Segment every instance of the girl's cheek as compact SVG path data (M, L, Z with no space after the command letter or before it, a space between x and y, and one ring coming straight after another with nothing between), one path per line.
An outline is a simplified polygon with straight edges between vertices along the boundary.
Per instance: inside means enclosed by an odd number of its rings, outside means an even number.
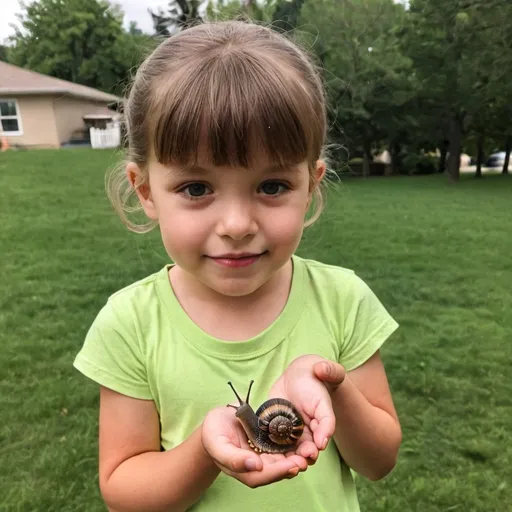
M276 239L276 241L285 244L292 243L301 237L304 221L300 213L295 210L287 213L283 212L279 215L276 215L271 218L267 224L267 228L266 230L268 235Z
M182 248L198 246L204 243L208 233L208 224L193 216L188 215L175 212L170 212L164 221L160 223L162 233L169 243L179 249Z

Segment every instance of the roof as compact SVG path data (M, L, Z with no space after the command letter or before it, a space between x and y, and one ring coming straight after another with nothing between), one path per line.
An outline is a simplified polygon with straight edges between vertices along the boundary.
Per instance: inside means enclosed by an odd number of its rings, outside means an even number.
M57 94L61 95L65 94L80 98L104 102L119 102L123 100L120 97L103 92L96 89L52 77L0 61L0 96L10 95Z

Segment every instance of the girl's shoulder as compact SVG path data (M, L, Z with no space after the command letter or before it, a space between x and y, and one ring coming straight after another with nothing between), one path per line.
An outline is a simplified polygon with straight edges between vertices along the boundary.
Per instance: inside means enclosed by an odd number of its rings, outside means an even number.
M334 278L339 279L349 279L355 275L355 270L350 268L331 263L327 263L319 260L302 257L295 255L294 260L300 264L313 276L317 279L324 278L330 279Z
M118 289L107 296L93 324L99 325L103 324L113 326L120 323L126 327L130 327L134 328L136 323L138 327L151 317L151 313L157 311L162 308L162 304L161 297L167 283L168 286L168 264L158 270L148 275Z
M353 300L359 296L363 296L371 292L370 288L366 282L354 269L313 259L302 258L295 256L296 263L301 266L305 285L309 292L314 292L323 296L328 296L333 299Z
M103 303L93 320L86 338L86 342L95 335L108 340L112 344L116 338L118 343L129 344L139 343L145 339L144 335L148 330L153 328L155 317L158 317L163 307L161 297L167 277L168 264L158 271L118 289L110 294Z
M355 368L375 352L398 327L397 323L381 300L368 284L352 269L308 259L296 259L303 274L303 290L308 306L309 311L315 312L314 318L321 318L322 323L328 326L338 340L340 352L340 360L347 370Z
M86 376L98 383L129 396L142 399L151 399L152 395L148 381L147 368L147 341L157 337L158 321L161 306L157 290L159 283L164 282L166 277L166 266L159 271L119 289L108 297L92 322L86 334L84 342L73 363L74 367Z
M168 273L169 265L165 265L165 266L154 272L129 284L126 285L111 293L108 297L108 301L112 301L116 303L129 302L138 299L143 299L152 296L158 286L158 283L166 279L167 279Z
M364 305L370 315L376 310L382 310L383 306L368 282L353 269L338 265L326 263L316 260L295 257L295 261L301 268L304 285L304 291L311 298L315 298L320 301L328 302L336 312L352 310Z

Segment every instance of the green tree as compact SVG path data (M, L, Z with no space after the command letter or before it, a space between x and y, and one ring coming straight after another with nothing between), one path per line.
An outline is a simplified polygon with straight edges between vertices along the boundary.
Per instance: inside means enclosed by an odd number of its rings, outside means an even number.
M389 145L395 164L399 149L399 143L411 121L405 108L415 94L410 76L411 62L402 55L398 42L398 34L396 29L404 15L403 7L388 0L317 0L308 2L302 7L299 26L315 27L315 34L308 35L300 29L299 34L304 40L303 45L308 46L307 40L312 39L309 45L318 53L325 69L325 80L328 92L331 133L331 140L348 146L351 150L362 155L364 160L363 175L369 174L372 153L384 143Z
M113 72L117 79L115 90L118 95L124 93L126 88L129 84L132 76L144 58L158 45L158 41L151 35L145 33L137 27L136 22L131 22L127 31L123 31L120 37L118 38L114 47L111 64L113 68Z
M507 24L502 22L512 15L512 4L507 0L494 0L491 5L483 4L475 23L478 28L478 32L485 41L477 55L476 67L481 70L484 94L484 98L486 110L484 118L487 120L486 133L496 145L495 150L505 150L506 156L502 172L507 175L512 147L512 90L512 34Z
M18 16L22 28L17 28L11 39L12 45L8 52L8 59L12 63L44 74L118 94L123 87L123 82L129 74L130 68L138 63L138 59L144 50L144 36L129 34L123 30L123 13L119 8L111 5L105 0L38 0L22 6L23 10Z
M275 8L273 16L274 26L285 31L296 28L299 22L301 10L306 0L279 0Z
M403 49L413 61L415 72L421 85L421 95L429 105L430 124L441 128L442 133L437 134L442 148L444 139L448 141L447 173L453 181L458 181L460 170L460 157L465 137L470 129L476 129L481 135L490 122L489 106L491 102L489 72L483 71L487 66L483 57L494 62L496 55L491 27L503 19L506 0L452 0L448 2L441 0L411 0L408 20L407 33L404 39ZM483 139L477 145L483 149Z
M276 0L265 0L261 1L251 0L209 0L206 10L206 18L209 20L217 20L246 19L255 22L270 22L276 5Z
M169 0L167 11L165 11L160 7L155 14L150 8L148 11L152 19L155 35L167 37L181 30L187 26L196 22L202 22L202 17L199 12L205 3L205 0Z

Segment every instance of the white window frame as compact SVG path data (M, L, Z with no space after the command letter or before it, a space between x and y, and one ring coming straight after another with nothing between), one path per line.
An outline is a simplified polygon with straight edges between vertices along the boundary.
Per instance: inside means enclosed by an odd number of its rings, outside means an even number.
M0 113L0 134L8 136L18 136L23 135L23 131L19 106L17 99L13 98L6 98L0 97L0 102L14 102L16 111L16 115L5 116ZM3 131L1 120L3 119L16 119L18 123L18 131Z

